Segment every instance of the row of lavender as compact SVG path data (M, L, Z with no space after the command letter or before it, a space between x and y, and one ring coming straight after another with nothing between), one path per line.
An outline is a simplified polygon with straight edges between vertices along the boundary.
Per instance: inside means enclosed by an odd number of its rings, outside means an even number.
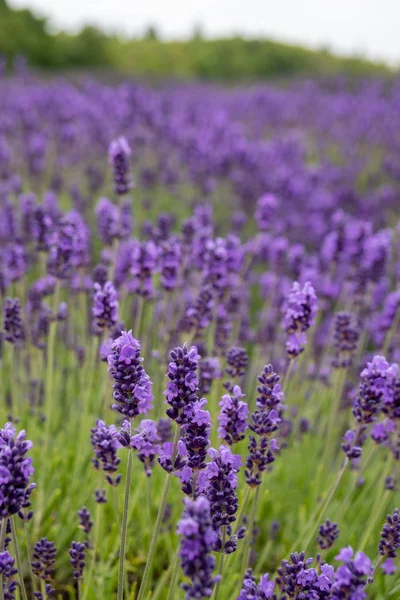
M126 84L115 90L89 81L77 88L60 81L46 86L29 81L10 81L0 93L1 253L1 287L4 318L2 357L2 417L12 422L1 431L1 597L51 597L60 592L81 598L98 598L110 569L108 597L159 597L216 598L380 598L387 585L379 572L395 576L400 533L398 509L388 516L378 542L382 507L397 502L399 438L400 374L396 364L400 300L396 220L398 143L396 133L398 90L377 84L351 92L298 84L294 89L229 93L207 89L154 92ZM291 539L282 545L291 557L278 565L276 553L260 534L266 494L306 443L316 455L302 462L305 480L312 480L313 508ZM96 516L78 505L83 541L73 541L69 550L75 586L61 551L72 536L62 533L56 488L77 491L88 470L91 442L96 478L85 497L96 506ZM376 509L367 523L335 509L345 481L347 505L373 497ZM351 519L358 524L357 553L349 545L335 551L338 536ZM148 523L139 525L134 495L144 489L149 510ZM59 566L55 571L56 545L46 537L35 542L44 530L57 533ZM36 449L37 490L32 497L32 461L27 455ZM181 542L177 553L174 519L174 504L182 514L177 530ZM259 573L266 564L272 573L257 582L248 566ZM109 146L109 169L105 169L105 148L114 134L123 131ZM34 449L16 429L22 425L34 440ZM375 539L376 558L362 552ZM268 476L277 457L282 469ZM113 550L104 549L116 531ZM318 152L319 163L310 166L313 152ZM288 487L296 511L296 491ZM159 205L174 209L157 215ZM230 227L223 212L233 214ZM145 467L139 472L135 456Z

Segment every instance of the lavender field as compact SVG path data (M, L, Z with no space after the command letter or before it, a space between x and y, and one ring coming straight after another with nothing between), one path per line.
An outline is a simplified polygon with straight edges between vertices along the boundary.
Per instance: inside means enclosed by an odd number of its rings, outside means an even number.
M240 88L171 83L155 88L128 82L110 85L89 78L40 80L29 74L0 80L0 302L1 306L0 499L0 600L26 599L211 600L399 600L400 576L396 555L400 547L400 344L400 81L304 80Z

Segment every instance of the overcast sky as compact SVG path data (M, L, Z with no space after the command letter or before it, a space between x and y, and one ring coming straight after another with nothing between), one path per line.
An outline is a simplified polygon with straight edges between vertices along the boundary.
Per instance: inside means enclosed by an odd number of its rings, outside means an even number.
M51 24L57 28L75 29L86 23L96 24L110 31L118 31L130 35L140 35L149 24L154 24L164 38L188 37L195 25L200 24L206 36L226 35L240 33L249 36L269 36L286 41L299 42L315 47L325 45L340 53L361 53L370 57L400 63L400 0L8 0L9 4L16 7L27 6L50 19Z

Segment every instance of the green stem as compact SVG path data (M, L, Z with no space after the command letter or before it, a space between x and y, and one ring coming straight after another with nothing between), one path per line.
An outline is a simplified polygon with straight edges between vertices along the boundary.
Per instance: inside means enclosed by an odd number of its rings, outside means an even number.
M21 593L23 600L28 600L25 586L23 576L21 556L20 555L17 539L15 526L14 517L10 518L11 525L12 537L15 553L17 565L19 576Z
M35 579L32 568L31 547L30 535L29 533L28 522L24 520L24 525L26 541L27 551L27 556L29 567L31 582L33 591L36 591L36 584Z
M100 526L101 510L101 504L98 502L96 507L95 524L94 541L93 545L91 561L88 578L85 584L85 586L82 600L85 600L90 589L96 558Z
M386 490L383 495L381 494L377 494L371 513L372 517L369 521L368 526L366 530L363 538L359 546L359 550L362 551L366 548L371 535L375 529L378 521L382 512L386 507L387 502L391 492L390 490ZM388 476L392 467L392 455L390 460L389 458L386 469L384 469L378 488L382 489L387 476Z
M307 551L309 546L316 531L320 524L320 520L323 518L324 514L330 503L334 495L338 488L344 474L347 466L350 460L346 457L342 466L331 486L331 487L321 507L314 514L311 520L311 528L310 533L305 544L303 545L302 550Z
M133 458L133 451L129 448L128 455L128 462L126 480L125 492L121 530L120 556L119 557L118 586L117 600L122 600L124 592L124 570L126 546L129 502L132 472Z
M225 554L226 532L226 526L225 524L222 528L222 544L220 557L218 573L219 579L216 585L214 593L213 600L217 600L220 588L221 583L224 564Z
M173 600L175 591L176 583L179 567L179 554L177 551L172 564L172 572L168 596L167 600Z
M0 551L3 551L4 549L6 535L7 523L7 519L2 519L1 526L0 548ZM0 600L4 600L3 579L3 575L1 575L0 580Z
M242 581L249 564L251 548L251 541L253 533L256 518L256 514L261 485L258 485L254 496L252 509L251 516L249 522L249 528L246 535L244 544L243 557L241 572L241 581Z
M148 582L152 566L157 541L160 530L170 486L172 478L172 473L167 473L165 482L157 514L156 522L154 528L147 560L137 600L143 600L144 597L147 590ZM177 426L175 432L173 452L172 459L172 463L174 463L176 455L177 447L180 435L180 426Z

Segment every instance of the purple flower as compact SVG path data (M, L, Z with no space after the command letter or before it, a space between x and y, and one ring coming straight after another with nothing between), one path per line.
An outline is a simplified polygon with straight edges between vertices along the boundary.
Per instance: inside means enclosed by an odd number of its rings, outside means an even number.
M133 292L145 298L151 298L153 295L153 277L158 267L159 250L153 241L144 242L134 241L130 247L129 252L129 271L131 278L127 283L129 291Z
M25 439L26 435L24 430L16 435L16 429L8 422L0 432L0 470L1 474L0 495L0 515L3 519L18 513L22 519L28 519L33 515L31 511L26 517L21 509L30 507L29 499L32 491L35 487L35 483L30 483L30 478L34 471L31 458L26 455L32 446L31 442Z
M83 571L86 564L85 560L86 554L86 548L84 544L79 542L73 541L71 547L69 551L70 557L70 561L73 568L73 576L75 580L82 579L83 575Z
M357 349L357 346L360 333L360 325L357 319L353 314L346 312L336 313L334 325L334 338L335 356L331 364L336 368L345 368L350 367L353 363L354 355Z
M169 380L164 395L167 397L165 403L171 407L167 409L166 413L170 418L180 424L190 423L193 412L193 404L198 398L197 394L199 381L198 382L197 373L200 357L195 346L188 347L186 342L183 347L177 347L170 353L172 360L169 364L167 376Z
M187 454L186 464L183 473L181 473L181 481L183 481L182 489L187 495L191 495L197 491L192 486L196 486L197 474L206 467L207 449L210 443L209 438L211 423L211 419L209 411L203 409L207 402L204 398L193 403L193 414L190 422L182 425L182 439L185 445Z
M200 395L207 394L210 392L211 387L214 380L220 378L222 373L221 372L220 362L218 357L205 357L200 361L199 366L199 391Z
M152 393L152 384L142 365L143 358L140 355L140 343L132 335L132 331L122 331L120 336L114 340L112 347L112 352L108 358L109 370L115 382L113 386L114 391L113 396L116 402L112 408L130 419L134 418L139 414L146 414L152 407L153 394Z
M32 569L34 574L39 578L47 582L51 582L52 576L54 571L54 567L56 554L56 548L54 542L50 541L45 537L35 544L33 551Z
M381 566L382 572L386 575L391 575L395 573L397 569L397 568L392 558L388 558Z
M91 429L91 443L94 451L95 457L92 462L96 470L102 469L106 474L107 482L112 486L118 485L121 479L121 474L114 477L120 463L120 460L117 455L117 450L120 446L118 439L118 432L114 425L107 426L103 421L99 420L96 423L96 427Z
M166 291L172 291L178 286L179 282L178 278L182 260L182 251L180 243L177 239L172 238L163 242L162 242L160 250L161 276L161 284Z
M275 586L274 582L269 580L269 574L261 575L259 584L258 585L255 578L252 574L252 570L250 568L246 573L243 582L242 588L238 597L237 600L267 600L273 597L274 587Z
M138 458L143 463L147 477L151 476L153 466L156 455L160 452L160 448L159 444L160 440L157 429L157 424L153 421L149 419L145 419L140 422L140 427L136 429L136 433L131 438L131 446L137 450L138 450Z
M245 438L244 433L247 427L247 420L249 412L248 406L246 402L240 399L244 397L240 387L236 385L233 388L232 395L226 394L223 396L219 404L221 408L219 419L220 426L218 430L219 437L225 440L230 445L238 442Z
M310 282L306 282L303 287L296 281L292 287L285 304L284 311L283 326L288 335L286 346L287 352L290 358L294 358L304 351L304 347L307 342L305 333L314 323L318 308L317 297L314 289Z
M367 367L361 372L359 391L357 398L353 406L353 414L359 424L368 424L374 421L375 417L380 410L394 402L394 388L399 369L396 364L389 364L383 356L374 356L372 362L367 363Z
M392 559L396 557L398 548L400 548L400 517L399 510L396 508L393 513L387 515L386 522L383 527L379 544L379 551L380 555Z
M279 204L278 200L275 195L268 193L260 197L257 202L256 219L258 227L261 231L265 231L272 228Z
M95 211L97 219L97 224L100 237L103 244L111 246L114 240L118 238L119 226L119 212L118 207L111 202L108 198L101 197L98 202Z
M185 509L179 522L177 530L181 537L179 555L184 575L190 579L190 583L181 585L186 594L186 600L202 598L207 598L211 596L216 579L212 574L215 567L215 559L211 554L215 541L216 536L212 524L210 513L210 504L206 498L201 496L196 500L185 499Z
M227 361L226 373L230 376L231 380L223 384L227 390L231 392L233 391L234 383L240 380L246 372L248 364L248 355L245 349L241 347L234 346L229 349L226 354L226 363Z
M259 383L257 390L259 394L256 401L257 408L251 416L249 427L255 435L249 435L249 453L246 460L246 467L245 474L248 485L253 486L260 485L262 472L275 460L275 452L279 449L276 440L271 439L272 435L278 428L278 426L281 421L280 414L283 408L282 403L284 396L279 383L279 376L274 371L272 365L266 365L258 379Z
M93 325L93 330L97 335L101 335L106 329L111 330L118 323L118 305L117 294L113 284L111 281L107 281L103 286L98 283L94 283L93 303L92 307Z
M9 342L17 345L24 341L25 337L25 330L21 315L21 306L18 298L6 298L4 304L4 323L5 339Z
M337 523L331 522L329 519L319 526L319 535L317 541L319 548L324 550L330 548L334 544L338 537L340 532Z
M83 530L87 536L88 535L89 535L91 531L93 526L93 523L90 512L85 505L78 512L77 514L79 519L79 528Z
M187 306L183 320L183 327L185 331L192 331L197 332L206 328L211 324L214 299L213 290L211 284L204 284L201 288L196 298Z
M214 529L217 534L214 549L221 552L230 553L236 551L237 540L236 536L231 535L231 525L236 519L235 514L238 508L238 500L236 492L238 482L237 473L241 464L241 459L240 455L233 455L230 449L222 444L218 451L212 447L208 452L212 460L211 462L207 464L199 479L199 490L206 495L210 503L210 509ZM226 527L227 537L224 548L222 546L222 527Z
M130 167L129 163L131 152L130 147L125 137L121 136L110 143L108 152L109 162L112 166L113 170L114 184L115 193L118 195L123 195L127 194L133 185L129 175L129 171Z
M309 600L327 600L331 598L330 592L332 588L333 574L333 569L328 565L324 563L321 567L322 575L319 576L315 568L309 568L313 561L312 557L306 560L304 551L302 554L294 553L290 555L290 561L283 560L278 570L278 575L276 579L276 583L280 590L290 598L303 598Z
M340 600L343 598L348 598L357 600L361 600L367 597L364 591L364 589L372 575L372 564L369 558L362 552L357 552L353 559L353 549L349 547L342 549L336 559L345 563L338 567L335 573L333 585L331 589L331 596L333 600Z

